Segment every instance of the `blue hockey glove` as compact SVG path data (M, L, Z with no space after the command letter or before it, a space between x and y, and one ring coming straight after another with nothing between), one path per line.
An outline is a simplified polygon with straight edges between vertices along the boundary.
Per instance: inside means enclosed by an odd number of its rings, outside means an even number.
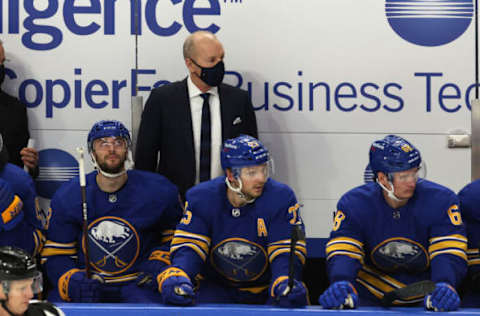
M346 281L338 281L331 284L329 288L319 297L319 303L326 309L339 309L348 308L353 309L357 307L359 299L357 291L351 283Z
M456 291L450 284L446 283L436 283L435 289L431 295L427 295L424 300L424 303L427 310L442 311L450 311L457 310L460 304L460 299Z
M294 280L293 288L288 288L288 276L281 276L275 280L272 286L271 294L274 298L274 303L282 307L292 308L297 307L302 307L307 305L307 296L306 289L300 281Z
M159 285L159 289L162 295L164 303L167 304L181 305L185 306L194 304L195 295L192 284L189 277L183 270L174 267L170 267L160 274L157 279Z
M95 274L91 279L88 279L84 270L76 269L71 269L61 276L58 281L58 288L60 296L63 300L70 302L90 303L99 302L100 300L99 294L101 285L104 281L100 276Z

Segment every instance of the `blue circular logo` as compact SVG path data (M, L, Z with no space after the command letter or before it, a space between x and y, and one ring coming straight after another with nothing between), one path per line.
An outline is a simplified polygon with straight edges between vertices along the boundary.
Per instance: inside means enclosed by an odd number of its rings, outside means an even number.
M67 182L74 177L77 177L79 173L79 169L77 160L67 152L57 149L46 149L39 152L39 175L36 180L36 188L38 195L44 198L51 199L58 188L63 184Z
M386 0L385 10L388 21L393 30L401 37L410 43L423 46L440 46L452 42L463 34L471 23L474 7L472 0Z
M257 279L263 275L268 265L267 252L259 245L243 238L234 238L236 237L226 239L217 244L212 251L211 260L212 266L222 275L228 279L237 282L252 281Z

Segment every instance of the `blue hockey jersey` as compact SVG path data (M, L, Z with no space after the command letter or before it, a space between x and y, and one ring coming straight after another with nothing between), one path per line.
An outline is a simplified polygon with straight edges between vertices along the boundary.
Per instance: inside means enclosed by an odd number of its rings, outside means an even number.
M132 170L128 172L128 180L122 188L113 193L107 193L99 189L96 180L97 171L87 174L86 180L87 184L86 189L88 212L88 244L90 264L93 272L101 275L107 284L120 284L136 279L140 272L148 272L156 275L169 264L169 246L175 227L183 214L178 198L178 192L175 186L163 176L154 173ZM49 279L56 286L59 278L73 268L84 268L84 252L85 246L82 242L82 207L81 192L78 179L72 179L56 192L51 203L52 216L45 246L42 255ZM61 297L66 300L65 293ZM148 271L151 267L155 271Z
M429 279L435 282L445 282L457 286L466 273L466 252L467 240L465 236L465 229L458 206L458 198L451 190L427 180L418 181L414 194L405 205L397 209L391 208L386 202L380 186L373 182L353 189L342 196L338 203L333 228L326 249L328 275L331 282L343 280L354 282L358 286L366 288L374 297L381 299L385 293L417 281ZM404 301L398 300L393 304L412 303L424 299L419 297Z
M462 216L465 222L467 232L468 244L467 254L468 260L468 276L462 286L462 307L476 307L480 306L480 254L479 250L480 246L480 180L476 180L466 186L459 192L460 206L462 212Z
M13 164L7 163L0 172L0 179L7 181L12 190L22 201L23 205L22 212L23 219L16 225L14 229L7 231L0 231L0 245L16 246L24 249L34 256L40 252L45 241L44 230L47 228L49 216L40 209L34 186L33 180L24 170Z
M480 255L479 251L480 245L480 180L476 180L463 188L458 194L463 217L465 221L467 230L468 246L467 252L469 269L472 273L476 273L480 272Z
M228 201L225 177L220 177L210 181L201 183L187 191L185 213L175 232L171 247L172 266L180 268L186 272L193 281L200 273L208 279L230 288L246 290L254 288L260 290L265 289L278 278L288 276L288 261L290 253L290 238L293 225L299 225L304 228L295 194L289 187L270 178L265 184L263 194L252 203L236 208ZM297 279L299 276L306 257L306 243L300 240L296 247L295 267Z

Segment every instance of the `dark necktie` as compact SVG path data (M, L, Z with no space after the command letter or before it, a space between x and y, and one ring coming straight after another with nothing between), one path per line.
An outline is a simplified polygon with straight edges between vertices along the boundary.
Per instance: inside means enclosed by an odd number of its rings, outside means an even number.
M203 99L201 130L200 155L200 182L206 181L210 179L211 147L211 120L209 102L210 93L204 93L200 95Z

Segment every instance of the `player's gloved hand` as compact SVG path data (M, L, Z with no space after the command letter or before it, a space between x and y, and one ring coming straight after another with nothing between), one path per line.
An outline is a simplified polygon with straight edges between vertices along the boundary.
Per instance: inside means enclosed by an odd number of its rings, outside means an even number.
M307 305L307 296L306 289L300 281L294 280L293 288L288 288L288 277L284 276L277 278L276 282L273 283L271 291L271 294L274 298L274 303L282 307L292 308L297 307L302 307Z
M103 282L101 276L94 274L91 279L87 278L85 270L73 269L68 271L63 275L60 278L58 282L58 287L61 298L66 301L73 302L80 302L91 303L100 301L100 287Z
M346 281L337 281L330 285L330 286L319 298L319 303L326 309L339 309L348 308L353 309L357 307L359 299L357 292L355 288L350 282Z
M181 305L185 306L194 304L195 295L191 281L187 274L182 270L178 268L174 267L170 267L160 274L157 278L159 286L159 290L162 295L164 303L168 304Z
M424 300L424 304L427 310L442 311L450 311L457 310L460 304L460 299L454 287L447 283L436 283L436 287L432 294L426 296Z

